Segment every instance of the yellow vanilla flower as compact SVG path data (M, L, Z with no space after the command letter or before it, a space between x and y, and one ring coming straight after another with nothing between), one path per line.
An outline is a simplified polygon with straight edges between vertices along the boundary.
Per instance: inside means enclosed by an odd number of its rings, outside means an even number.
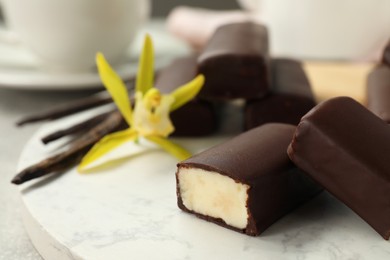
M144 96L139 91L135 95L135 105L133 113L133 128L142 136L156 135L166 137L174 131L174 127L169 117L170 109L171 106L174 102L174 97L167 95L163 96L157 89L151 88Z
M154 54L152 41L149 35L146 35L137 75L134 110L132 107L126 87L124 83L107 62L101 53L97 53L96 60L99 74L104 85L112 97L116 105L130 128L110 134L101 139L83 158L78 168L80 172L84 171L89 165L109 152L126 142L135 141L142 137L156 144L180 160L188 158L191 154L186 150L166 138L174 131L174 127L169 116L170 112L174 111L195 97L201 89L205 80L203 75L198 75L196 78L167 95L161 94L159 90L153 87L154 75Z

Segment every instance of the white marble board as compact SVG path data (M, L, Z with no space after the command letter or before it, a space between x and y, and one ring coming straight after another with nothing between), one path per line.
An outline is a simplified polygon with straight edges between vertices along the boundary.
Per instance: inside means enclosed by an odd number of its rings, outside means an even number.
M179 210L176 204L175 183L176 160L158 149L152 149L148 152L141 154L123 162L118 166L96 173L83 175L71 170L65 173L24 184L19 188L24 207L23 216L26 228L34 245L45 259L191 259L359 259L390 259L390 242L386 241L354 213L332 196L325 192L308 203L280 220L258 237L250 237L207 222ZM38 139L47 133L80 120L85 114L43 126L26 145L20 159L19 170L62 148L63 142L44 147ZM197 139L176 139L176 141L196 152L229 138L229 136Z

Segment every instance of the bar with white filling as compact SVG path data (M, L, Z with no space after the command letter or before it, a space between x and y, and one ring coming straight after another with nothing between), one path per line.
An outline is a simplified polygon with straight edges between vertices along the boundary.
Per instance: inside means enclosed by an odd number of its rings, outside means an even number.
M176 174L177 186L178 206L184 211L192 213L201 218L228 228L254 236L258 235L280 218L318 193L321 189L292 164L287 155L286 150L295 130L295 126L284 124L267 124L242 134L226 142L194 156L178 164L178 169Z

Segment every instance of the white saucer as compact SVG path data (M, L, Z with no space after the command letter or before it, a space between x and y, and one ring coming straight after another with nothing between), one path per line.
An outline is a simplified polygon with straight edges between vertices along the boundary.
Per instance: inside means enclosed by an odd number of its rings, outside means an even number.
M30 89L39 90L63 90L95 88L101 87L100 79L96 71L77 73L64 73L52 72L45 70L40 67L38 59L24 46L16 41L8 43L0 41L0 88ZM184 43L174 38L166 32L163 21L154 20L141 29L132 46L128 51L127 57L124 57L122 63L114 66L114 68L121 77L125 80L131 78L136 73L138 58L138 54L141 48L144 34L147 33L151 34L154 41L156 57L155 65L156 69L163 67L173 58L187 54L190 50ZM6 30L0 23L0 33L3 35Z

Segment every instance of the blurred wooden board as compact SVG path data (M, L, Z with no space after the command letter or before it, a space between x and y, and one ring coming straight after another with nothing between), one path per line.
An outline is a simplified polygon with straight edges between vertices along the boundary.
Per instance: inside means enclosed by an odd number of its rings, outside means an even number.
M337 96L349 96L364 104L366 100L365 95L366 97L365 91L366 77L375 64L371 63L325 62L308 61L304 63L304 67L312 84L315 95L318 102Z

